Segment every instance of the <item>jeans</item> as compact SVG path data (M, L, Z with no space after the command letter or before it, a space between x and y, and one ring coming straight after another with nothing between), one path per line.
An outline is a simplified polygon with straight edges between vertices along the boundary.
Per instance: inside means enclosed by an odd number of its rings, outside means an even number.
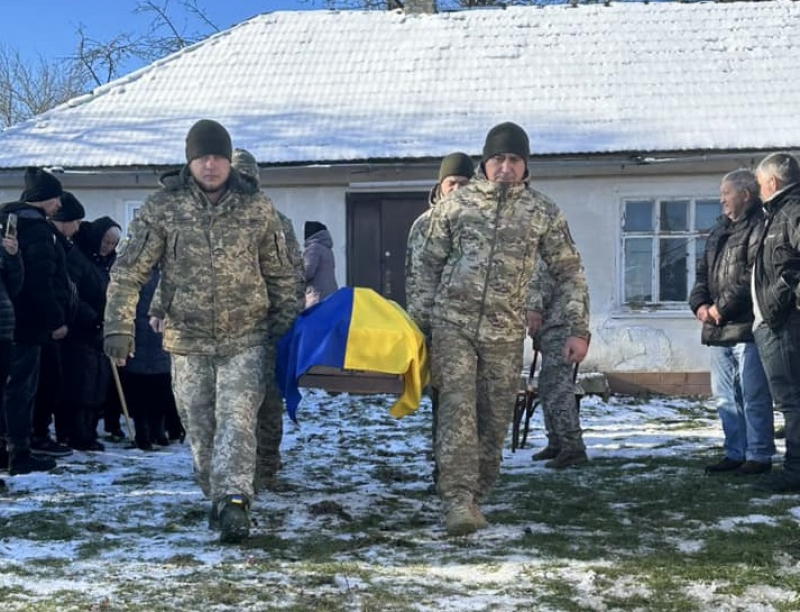
M769 382L770 389L775 403L775 409L784 412L786 427L786 454L784 462L784 471L797 473L800 478L800 311L794 310L784 325L779 330L773 330L763 323L758 326L754 333L756 341Z
M27 452L30 447L33 409L38 383L40 360L40 346L14 343L11 350L11 359L8 380L4 391L3 404L4 419L0 427L0 432L6 439L9 451L12 455Z
M768 382L756 344L752 342L743 342L732 346L711 346L711 385L725 436L724 447L726 457L736 461L748 460L769 464L775 451L774 438L773 406Z

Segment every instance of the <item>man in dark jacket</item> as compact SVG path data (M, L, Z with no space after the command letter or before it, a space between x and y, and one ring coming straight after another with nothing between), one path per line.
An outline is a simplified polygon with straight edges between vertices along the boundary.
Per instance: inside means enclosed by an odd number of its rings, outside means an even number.
M758 488L777 493L800 492L800 296L800 165L795 157L785 152L769 154L758 166L756 174L766 214L764 233L755 257L752 283L755 320L754 335L768 379L775 407L784 413L786 452L782 471L764 475L755 483Z
M708 238L703 258L698 263L695 283L690 295L689 304L697 319L703 324L701 342L711 347L711 384L724 434L724 457L718 462L706 467L708 473L733 471L738 475L760 474L771 470L771 458L775 451L773 436L773 409L766 376L752 333L753 313L750 285L753 263L762 234L764 216L758 194L759 188L754 174L745 168L728 173L721 181L720 196L723 212Z
M49 341L64 338L67 333L67 315L69 300L69 287L63 254L58 251L53 226L46 219L59 209L62 187L56 176L37 168L29 168L25 174L25 188L18 202L12 202L2 206L2 215L5 219L12 212L18 217L18 237L25 273L23 287L14 301L16 324L8 382L4 394L5 423L1 425L9 450L9 471L11 475L50 470L57 465L51 457L31 455L30 448L32 411L37 389L41 346Z

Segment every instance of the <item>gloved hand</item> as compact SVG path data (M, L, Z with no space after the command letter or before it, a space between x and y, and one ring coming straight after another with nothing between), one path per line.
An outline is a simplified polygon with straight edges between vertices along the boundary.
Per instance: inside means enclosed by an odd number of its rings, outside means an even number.
M127 334L112 334L105 337L103 347L106 355L114 359L121 360L125 360L133 354L134 350L134 337Z

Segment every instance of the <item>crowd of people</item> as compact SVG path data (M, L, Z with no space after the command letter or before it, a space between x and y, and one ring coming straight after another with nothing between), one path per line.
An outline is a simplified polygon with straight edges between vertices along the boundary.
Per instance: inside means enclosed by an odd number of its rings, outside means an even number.
M274 376L276 344L303 308L310 308L337 290L331 233L320 221L306 221L302 249L290 221L262 191L257 160L245 149L234 149L229 131L217 121L197 120L185 138L186 165L161 177L161 188L148 197L129 227L125 248L117 253L122 227L108 216L85 222L83 205L50 172L29 168L20 200L0 206L0 398L0 466L13 475L53 469L56 458L76 451L99 451L98 420L111 437L122 437L118 413L129 408L135 424L134 445L145 451L187 437L198 484L209 501L209 528L219 530L221 543L239 543L250 535L249 509L258 491L277 487L284 409ZM481 507L497 479L521 374L525 334L542 354L539 388L548 443L531 458L557 470L587 464L574 383L575 371L589 349L589 294L582 259L558 204L530 185L528 135L520 126L506 121L488 130L478 166L463 152L444 157L426 209L409 231L406 258L407 312L425 336L431 367L433 479L448 534L465 535L488 526ZM736 169L721 180L722 215L708 239L688 303L702 325L702 342L712 348L711 380L725 436L724 456L706 471L760 476L759 487L778 492L800 492L800 233L800 166L790 154L768 155L755 170ZM784 412L786 447L783 470L773 471L773 408Z

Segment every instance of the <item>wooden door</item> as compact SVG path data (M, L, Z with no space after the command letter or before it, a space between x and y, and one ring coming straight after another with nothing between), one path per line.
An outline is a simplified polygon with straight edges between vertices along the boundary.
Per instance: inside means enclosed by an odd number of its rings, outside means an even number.
M367 193L349 194L347 204L347 253L348 285L372 288L385 297L406 307L404 270L407 236L413 221L428 208L428 192L415 193Z

